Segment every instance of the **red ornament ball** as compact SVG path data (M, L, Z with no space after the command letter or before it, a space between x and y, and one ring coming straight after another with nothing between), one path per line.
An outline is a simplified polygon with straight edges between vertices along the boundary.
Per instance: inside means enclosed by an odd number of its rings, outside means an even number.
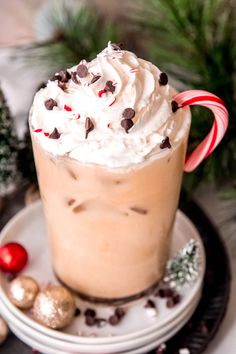
M23 246L18 243L14 242L12 242L4 245L0 247L0 269L4 272L15 274L20 272L25 266L27 264L28 258L28 254L26 250Z

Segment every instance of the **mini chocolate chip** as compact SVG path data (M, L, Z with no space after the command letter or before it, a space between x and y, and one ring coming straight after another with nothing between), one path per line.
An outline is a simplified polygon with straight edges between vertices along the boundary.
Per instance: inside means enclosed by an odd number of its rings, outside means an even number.
M123 111L122 116L127 119L131 119L135 116L135 112L134 109L130 108L127 108Z
M85 318L85 322L87 326L94 326L96 323L96 318L91 316L86 316Z
M132 120L130 119L124 119L121 121L121 125L124 129L127 134L130 128L131 129L134 124Z
M124 317L125 315L125 310L124 312L123 308L119 307L115 309L115 315L119 317L120 318Z
M159 83L162 87L163 86L167 85L168 81L168 77L166 73L162 72L159 77Z
M44 103L47 110L52 110L56 105L57 107L57 102L53 99L51 98L47 100L46 99L45 103Z
M101 75L94 75L92 79L91 80L90 84L92 84L99 80L101 77Z
M77 317L81 314L81 310L78 308L76 308L75 315L75 317Z
M179 294L175 294L173 297L173 300L175 305L179 304L181 300L181 296Z
M83 78L87 76L88 74L88 69L86 65L82 64L79 64L81 65L78 65L77 69L77 73L80 78Z
M85 316L94 317L96 317L96 311L94 309L88 308L87 308L84 313Z
M159 289L156 293L155 295L160 297L161 298L165 298L165 289Z
M64 91L66 91L67 87L66 83L60 82L58 82L58 87L62 89Z
M99 328L102 327L103 327L107 324L107 320L103 318L96 318L96 323Z
M89 117L87 117L85 123L85 128L86 132L85 135L85 139L87 139L89 133L94 129L94 125L92 121Z
M169 137L167 136L164 140L163 138L162 144L161 142L160 147L161 149L168 148L170 149L171 147L170 140L169 142Z
M109 317L108 322L113 326L118 325L120 321L120 317L117 316L117 315L113 315Z
M58 80L64 83L66 83L70 80L71 76L71 74L66 70L61 70L58 74Z
M148 299L147 302L144 307L147 308L156 308L156 306L154 302L155 301L153 301L150 299Z
M61 134L58 132L57 128L54 128L53 132L49 135L49 138L52 139L59 139Z
M178 104L174 99L171 103L172 111L174 113L180 108Z
M147 210L143 208L134 206L135 207L132 207L129 209L135 212L143 215L147 214Z
M105 90L109 92L114 93L116 87L114 85L112 81L107 81L104 89Z
M74 83L79 84L80 83L77 78L77 73L75 72L71 72L71 79Z
M172 297L167 298L166 306L169 308L171 308L178 304L179 304L179 303L181 300L181 298L179 294L176 294Z

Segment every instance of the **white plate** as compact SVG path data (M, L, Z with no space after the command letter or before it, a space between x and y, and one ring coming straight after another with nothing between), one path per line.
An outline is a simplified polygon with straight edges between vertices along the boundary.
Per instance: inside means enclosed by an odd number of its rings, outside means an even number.
M76 353L80 352L81 354L92 353L94 354L103 353L103 354L120 352L126 350L131 350L152 342L154 340L161 338L165 335L169 333L175 328L180 326L184 326L195 310L199 301L201 294L199 293L194 303L188 308L174 321L159 330L151 332L145 336L139 338L135 338L124 342L94 346L95 345L82 345L59 340L52 337L49 337L26 325L14 316L7 308L3 303L0 303L0 311L2 315L9 324L14 326L17 330L17 328L25 334L30 336L33 339L42 343L47 344L56 349L63 351L68 351L71 353Z
M69 351L62 351L55 348L51 346L49 342L43 343L37 338L36 340L30 336L25 334L19 329L14 326L15 325L10 324L9 326L13 333L20 339L25 343L44 354L85 354L81 351L76 353ZM183 324L179 324L181 325L176 326L166 334L161 337L162 338L154 339L153 341L134 349L126 351L110 352L112 354L142 354L147 353L157 347L161 344L165 342L172 337L182 328ZM105 353L99 347L99 354ZM184 321L187 322L191 315ZM92 354L91 350L89 353Z
M192 287L183 289L181 303L171 310L166 308L165 301L159 298L154 299L157 304L158 310L158 315L156 319L150 318L144 309L145 299L135 302L129 304L127 314L119 326L112 327L108 325L100 329L96 329L96 333L98 337L88 337L94 333L94 327L87 327L84 323L83 315L77 318L62 332L49 329L39 324L28 315L18 309L9 301L6 293L8 284L3 274L0 274L1 287L0 292L0 298L8 307L11 312L25 324L48 336L61 340L76 343L94 345L120 342L139 337L161 328L176 319L191 304L201 288L205 269L205 257L203 245L197 231L191 222L182 212L178 211L173 233L174 233L171 254L174 254L192 238L196 239L199 243L202 262L200 273L198 279ZM30 261L23 274L31 275L41 283L58 283L52 270L50 257L47 242L45 224L42 209L41 202L37 202L25 208L21 211L6 225L1 234L1 243L17 241L24 245L28 251L30 256ZM113 311L111 307L107 306L91 305L77 298L78 306L82 309L89 307L95 307L100 317L108 317ZM79 328L86 336L81 336L75 335Z

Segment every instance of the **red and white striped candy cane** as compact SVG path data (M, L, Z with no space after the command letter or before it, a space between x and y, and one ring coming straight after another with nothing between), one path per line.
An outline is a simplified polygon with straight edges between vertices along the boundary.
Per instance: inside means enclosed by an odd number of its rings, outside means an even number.
M225 134L228 124L228 113L223 101L218 97L213 94L206 91L200 90L189 90L178 94L173 98L181 107L194 105L198 105L209 108L213 112L214 116L214 120L213 125L209 133L191 154L187 156L185 163L184 169L186 172L190 172L194 170L204 159L208 157L220 142Z

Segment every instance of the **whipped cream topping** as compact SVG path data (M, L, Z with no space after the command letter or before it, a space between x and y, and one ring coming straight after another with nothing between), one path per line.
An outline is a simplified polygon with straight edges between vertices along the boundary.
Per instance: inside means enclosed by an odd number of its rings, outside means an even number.
M77 65L67 70L73 77L65 83L59 84L58 80L48 81L47 86L39 91L36 95L30 113L30 122L32 133L46 151L57 156L65 155L84 163L97 164L113 168L124 167L145 161L156 152L164 153L168 148L164 149L159 147L167 136L173 149L189 128L190 120L189 108L182 108L173 113L171 104L175 90L167 84L161 86L159 82L161 72L158 68L149 62L141 59L129 51L121 50L110 43L92 62L81 61L80 65L85 65L88 70L87 75L81 75ZM135 114L132 118L132 127L125 129L121 121L126 119L124 112L126 108L131 108ZM55 100L56 105L50 110L45 106L45 102L50 99ZM60 137L55 139L49 137L56 127ZM92 128L85 132L89 117ZM110 81L110 89L105 89L108 81Z

